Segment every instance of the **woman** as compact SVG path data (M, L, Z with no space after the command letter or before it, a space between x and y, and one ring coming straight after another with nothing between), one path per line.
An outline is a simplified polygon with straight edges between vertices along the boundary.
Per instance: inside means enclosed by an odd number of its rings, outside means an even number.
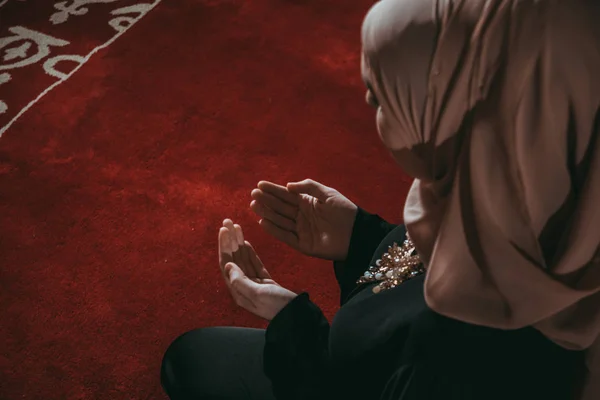
M415 178L404 209L404 225L394 226L359 208L333 189L309 180L282 187L269 182L260 182L251 205L267 232L306 254L333 260L342 295L342 306L330 325L306 293L297 295L275 284L238 226L228 219L219 233L221 269L237 304L271 321L266 331L240 328L206 328L186 333L170 345L163 362L162 383L171 399L377 399L382 400L461 399L575 399L581 396L587 371L584 363L600 332L600 143L598 139L600 127L600 27L600 4L593 0L382 0L370 10L363 24L363 76L368 88L368 101L376 108L379 136L403 170ZM588 399L600 398L589 390Z

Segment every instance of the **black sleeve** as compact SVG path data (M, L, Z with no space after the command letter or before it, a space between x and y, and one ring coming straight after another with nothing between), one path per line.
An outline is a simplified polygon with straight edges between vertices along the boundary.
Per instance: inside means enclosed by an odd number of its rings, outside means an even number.
M359 207L355 219L347 259L340 262L334 262L334 267L335 275L341 291L340 304L343 305L347 297L356 285L356 280L368 269L372 256L379 245L386 235L398 226L387 222L378 215L369 213Z
M332 388L332 372L329 367L328 343L330 325L322 312L315 304L311 302L307 293L301 293L276 315L267 327L263 359L263 366L266 376L271 380L273 391L277 400L330 400L335 398Z

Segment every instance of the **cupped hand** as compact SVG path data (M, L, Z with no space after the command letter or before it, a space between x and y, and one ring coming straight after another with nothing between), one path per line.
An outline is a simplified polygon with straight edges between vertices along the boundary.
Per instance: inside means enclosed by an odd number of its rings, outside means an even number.
M342 261L346 259L358 207L352 202L336 190L310 179L299 182L289 183L285 186L266 181L259 182L256 189L251 192L252 200L249 207L262 219L258 222L264 230L274 237L306 255L329 260Z
M281 286L273 280L251 244L245 240L241 226L229 219L225 219L219 231L218 239L220 268L228 288L236 304L258 316L270 321L276 315L297 295Z

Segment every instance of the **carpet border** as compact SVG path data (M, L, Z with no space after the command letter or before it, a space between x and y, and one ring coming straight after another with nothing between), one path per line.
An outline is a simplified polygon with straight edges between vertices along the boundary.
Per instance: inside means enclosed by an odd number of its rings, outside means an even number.
M70 78L92 58L95 54L111 45L113 43L141 20L149 13L154 10L155 7L163 1L161 0L154 0L146 13L141 16L138 20L113 36L106 42L94 48L84 57L82 62L73 69L64 79L60 79L49 86L44 90L40 94L21 109L7 124L0 128L0 138L2 138L3 134L22 116L47 94L55 88Z

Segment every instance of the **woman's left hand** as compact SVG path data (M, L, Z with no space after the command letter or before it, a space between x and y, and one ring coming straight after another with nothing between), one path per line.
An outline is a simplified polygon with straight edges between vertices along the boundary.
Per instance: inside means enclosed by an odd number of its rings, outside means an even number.
M270 321L297 295L282 287L273 280L249 242L244 240L243 232L240 225L233 223L230 219L226 219L219 231L219 262L223 276L232 296L238 305L258 316Z

